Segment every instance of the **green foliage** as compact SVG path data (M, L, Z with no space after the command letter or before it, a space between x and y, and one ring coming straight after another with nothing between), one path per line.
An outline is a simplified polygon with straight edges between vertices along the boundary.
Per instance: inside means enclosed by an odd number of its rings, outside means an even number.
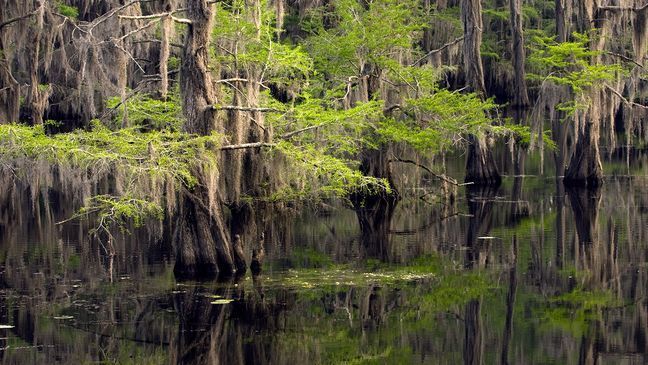
M530 44L531 54L527 60L536 73L529 73L529 79L548 80L560 85L567 85L575 95L581 95L588 89L602 86L604 82L614 80L623 70L620 64L605 65L598 62L597 57L600 52L589 49L590 38L586 35L573 33L574 41L558 43L554 38L537 36L533 37Z
M77 7L67 5L62 2L57 2L56 4L56 8L58 12L60 14L72 19L77 19L79 15L79 11Z
M0 125L0 160L8 166L18 163L28 166L37 161L79 171L86 171L88 176L96 178L110 174L116 175L126 191L117 196L100 195L88 199L85 206L74 217L88 216L91 212L99 217L99 225L95 232L104 231L108 233L110 227L117 226L124 229L127 222L139 227L146 217L161 218L164 186L182 186L191 187L199 182L195 174L196 169L216 170L218 155L217 147L222 137L216 135L200 137L170 130L142 132L137 127L113 131L96 122L91 130L58 134L51 136L45 134L43 126L30 127L16 124ZM90 183L82 180L71 183L84 184Z
M308 144L300 146L285 141L277 144L276 148L288 160L291 167L291 173L302 176L292 176L293 185L275 192L269 199L271 200L303 199L308 198L315 199L323 197L344 197L353 192L362 191L368 192L383 191L391 192L391 188L385 179L366 176L356 169L357 165L356 161L335 157L322 151L313 144Z
M424 28L424 20L417 11L419 3L413 0L402 1L390 0L371 1L366 8L359 2L352 0L341 0L336 2L333 14L329 12L325 8L321 8L311 13L311 21L307 27L313 35L306 42L307 47L315 62L316 69L331 77L341 81L358 74L365 63L369 63L381 68L389 68L393 63L393 56L400 50L410 49L416 40L419 31ZM328 30L324 25L323 17L334 18L338 26Z
M107 107L113 109L117 109L117 114L114 119L116 125L121 125L124 115L124 106L125 108L130 126L141 126L150 129L160 130L167 129L179 131L183 123L181 105L178 93L170 93L166 101L162 100L154 99L147 95L143 94L137 94L123 104L121 104L121 97L116 97L110 98L107 102Z
M155 131L144 133L135 128L121 129L114 132L97 122L90 131L78 131L50 136L46 135L42 126L30 127L16 124L0 125L0 159L10 162L23 158L39 160L80 169L91 169L96 173L105 172L113 168L120 168L123 172L136 178L145 176L152 177L170 177L188 186L193 186L197 181L191 172L192 166L197 163L215 164L218 155L209 147L219 145L221 138L217 135L198 137L171 131Z
M386 119L381 122L378 132L386 141L404 142L421 151L443 152L462 143L462 136L470 134L482 134L488 131L495 131L488 116L489 112L496 107L492 100L482 101L476 94L464 94L440 89L435 92L421 97L407 99L402 110L403 114L399 117Z
M98 215L99 225L95 230L112 227L118 227L126 232L128 224L132 223L136 228L143 225L145 219L150 218L163 219L163 209L158 205L149 201L132 197L128 195L117 197L109 195L99 195L89 198L84 207L80 209L77 215L83 217L94 214Z
M262 10L258 16L256 8L249 6L244 0L236 0L229 3L219 2L217 6L216 19L218 26L213 29L213 37L218 50L228 49L221 43L231 44L234 40L238 46L232 51L216 52L214 60L219 66L236 72L240 69L252 70L256 68L263 69L263 75L266 80L280 86L287 87L291 86L295 87L301 82L305 82L313 70L313 63L310 57L301 47L277 42L275 38L278 31L275 20L275 13L269 10L269 4L267 0L261 0L259 5ZM253 20L260 15L259 24Z

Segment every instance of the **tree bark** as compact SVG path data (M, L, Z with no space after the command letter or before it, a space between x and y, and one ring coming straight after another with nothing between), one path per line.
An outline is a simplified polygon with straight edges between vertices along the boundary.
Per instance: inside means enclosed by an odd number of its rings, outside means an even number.
M501 176L500 176L496 166L491 152L488 147L484 137L480 137L471 135L468 138L469 144L467 157L465 182L471 182L477 185L499 185L501 182Z
M463 55L463 68L466 86L469 91L479 93L483 98L486 94L480 49L482 41L483 24L481 14L482 13L480 0L461 0L461 13L464 30ZM468 139L470 143L467 160L465 181L481 185L497 185L501 183L501 178L485 140L486 136L475 136L471 135Z
M600 120L596 117L592 117L587 120L582 128L578 132L579 136L572 156L564 177L564 184L568 186L579 186L591 188L596 188L602 184L602 179L603 175L598 142L599 136Z
M222 207L218 201L214 204L204 203L210 201L209 197L215 195L214 190L218 188L218 184L210 184L206 172L196 166L193 173L198 177L199 182L192 190L184 194L175 235L176 258L175 271L177 275L190 277L219 274L230 275L237 271L236 263L245 258L237 257L238 250L234 250L224 221ZM183 105L183 110L186 120L184 127L186 132L205 136L219 130L215 112L210 106L216 103L216 98L208 68L209 62L209 48L213 14L206 0L188 1L186 15L192 22L188 26L180 72L180 88Z
M566 7L565 0L555 0L556 29L557 41L561 43L566 42L569 34L568 29L567 17L566 13L567 11Z
M464 30L463 55L463 63L466 85L470 91L478 93L482 95L486 95L484 80L484 74L480 49L482 41L482 36L483 24L481 15L482 11L480 0L461 0L461 14Z
M521 12L521 0L510 0L511 29L513 38L513 42L512 46L513 50L512 55L513 55L512 59L515 73L513 103L514 106L529 106L529 101L526 84L525 63L525 53L523 31L523 24Z

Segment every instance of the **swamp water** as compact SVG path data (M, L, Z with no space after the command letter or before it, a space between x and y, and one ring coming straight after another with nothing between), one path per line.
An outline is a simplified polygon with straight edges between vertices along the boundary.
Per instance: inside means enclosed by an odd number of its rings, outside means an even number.
M399 203L392 214L373 215L372 224L361 232L356 212L342 208L282 212L273 217L266 236L266 258L261 275L223 281L179 282L173 277L173 249L162 241L149 242L145 227L115 241L117 255L110 261L97 243L88 243L86 223L72 222L55 225L75 212L64 196L53 191L34 199L29 187L11 179L2 189L0 207L0 358L2 364L335 364L341 363L362 364L636 364L648 362L648 162L645 153L633 152L631 165L623 155L611 154L605 164L606 180L600 191L566 190L551 177L531 176L506 177L499 189L459 189L453 206L407 198Z

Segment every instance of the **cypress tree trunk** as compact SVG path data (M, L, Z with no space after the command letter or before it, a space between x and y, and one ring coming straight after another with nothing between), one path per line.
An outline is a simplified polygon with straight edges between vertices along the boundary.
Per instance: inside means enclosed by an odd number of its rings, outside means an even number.
M237 256L237 252L233 249L228 231L225 226L222 208L218 202L209 206L209 197L214 195L213 190L219 186L209 182L208 172L196 167L194 172L199 181L195 188L183 195L177 227L174 237L174 244L176 248L176 258L175 271L177 275L184 276L211 275L218 273L229 275L245 269L243 258ZM208 135L217 130L216 112L209 106L216 102L215 92L208 69L209 61L209 48L213 14L205 0L188 1L187 16L192 22L188 27L181 66L180 89L183 102L183 110L186 120L184 127L186 132L201 135Z
M470 135L468 138L469 144L467 157L465 181L468 182L472 182L476 185L498 185L501 183L501 179L494 161L492 154L485 141L485 137L481 137Z
M594 90L588 111L580 116L582 125L577 131L577 142L568 167L565 173L564 183L569 186L585 186L595 188L602 184L602 177L603 175L598 143L600 134L601 112L602 105L601 94L600 90ZM589 31L595 28L602 28L604 19L599 17L599 9L597 3L591 0L586 0L581 3L581 26L583 31ZM590 48L595 51L603 51L605 43L605 33L600 40L595 39L590 41ZM595 59L600 55L594 55Z
M484 74L480 49L482 41L482 34L483 24L481 14L482 10L480 0L462 0L461 5L461 13L464 30L463 55L463 65L466 84L471 91L485 95L486 93L484 82Z
M601 163L598 143L599 133L599 124L598 120L588 120L583 128L579 132L579 136L569 165L565 173L564 184L568 186L579 186L595 188L602 184L602 163Z
M515 73L513 103L514 106L529 106L529 101L525 79L526 79L525 70L525 54L522 22L521 9L521 0L510 0L510 5L511 27L513 38L513 55L512 59Z
M469 91L475 92L485 96L486 92L484 82L484 75L480 50L482 39L482 34L483 24L481 14L481 5L480 0L462 0L461 5L461 13L464 29L463 56L463 66L466 85ZM497 170L493 157L489 150L484 136L469 136L468 140L470 144L468 152L465 181L474 183L478 185L497 185L501 182L501 178Z
M0 117L0 123L8 123L17 122L19 117L20 99L20 86L11 73L11 69L5 53L3 37L0 35Z
M556 29L557 41L561 43L566 42L568 35L567 20L566 11L567 11L566 7L565 0L555 0Z

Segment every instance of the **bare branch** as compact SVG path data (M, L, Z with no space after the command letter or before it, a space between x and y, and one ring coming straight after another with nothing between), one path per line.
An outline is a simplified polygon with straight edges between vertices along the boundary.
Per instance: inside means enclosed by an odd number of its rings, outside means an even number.
M325 122L320 124L306 127L301 129L286 133L281 136L282 139L287 139L295 135L311 130L319 128L325 125Z
M0 29L13 23L21 20L26 19L32 16L39 11L37 9L33 11L24 15L19 16L0 23Z
M230 78L228 79L222 79L214 81L214 83L222 83L239 82L249 82L249 80L244 78Z
M631 58L618 53L611 52L607 51L603 52L606 54L620 58L628 62L630 62L643 69L644 67L644 66Z
M232 150L243 149L252 148L269 147L273 147L277 145L275 143L259 142L254 142L252 143L246 143L234 145L228 145L220 147L220 150Z
M622 11L624 10L638 12L642 11L648 8L648 2L640 7L633 7L613 6L599 6L598 8L599 10L608 11Z
M446 176L442 174L438 174L434 172L426 166L409 159L402 159L395 156L393 160L389 160L389 163L396 162L412 164L426 171L438 179L446 182L456 186L462 186L471 184L473 183L466 183L460 184L454 179Z
M436 49L430 51L425 55L420 58L411 65L411 66L415 66L426 59L427 58L432 55L440 52L451 46L460 42L464 40L463 36L452 41L447 43Z
M172 16L171 15L171 19L176 22L178 23L185 24L192 24L194 23L190 20L185 18L179 18Z
M623 95L613 88L607 85L605 87L618 97L627 105L637 107L644 109L648 109L648 106L636 103L631 101L624 97L623 96Z
M230 110L237 111L260 112L280 112L282 111L274 108L254 107L248 107L228 105L224 106L216 105L210 105L211 109L216 110Z

